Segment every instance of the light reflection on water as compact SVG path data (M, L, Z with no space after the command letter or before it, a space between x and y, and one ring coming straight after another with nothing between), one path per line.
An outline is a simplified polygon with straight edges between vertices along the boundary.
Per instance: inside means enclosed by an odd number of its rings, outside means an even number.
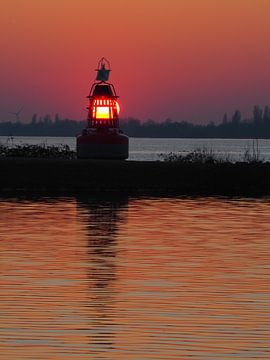
M1 345L0 359L231 359L270 359L270 317L270 227L269 222L270 200L182 199L115 199L109 200L77 198L35 199L30 200L2 199L0 203L1 289L0 295L1 311L0 333Z

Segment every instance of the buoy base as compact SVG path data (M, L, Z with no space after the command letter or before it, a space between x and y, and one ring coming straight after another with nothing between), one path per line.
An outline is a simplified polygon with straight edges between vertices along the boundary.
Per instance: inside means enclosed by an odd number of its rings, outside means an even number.
M108 132L92 132L80 135L77 138L77 158L84 159L127 159L129 155L129 140L127 136L121 133L117 132L110 133Z

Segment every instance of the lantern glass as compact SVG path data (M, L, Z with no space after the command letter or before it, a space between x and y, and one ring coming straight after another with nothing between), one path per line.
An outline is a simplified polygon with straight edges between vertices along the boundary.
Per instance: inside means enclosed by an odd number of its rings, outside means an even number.
M110 113L110 107L108 106L97 106L96 109L96 119L109 119L111 118Z

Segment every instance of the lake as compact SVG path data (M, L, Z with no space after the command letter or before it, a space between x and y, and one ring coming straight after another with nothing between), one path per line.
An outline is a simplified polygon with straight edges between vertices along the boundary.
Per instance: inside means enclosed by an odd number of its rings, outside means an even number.
M270 160L270 139L262 139L258 140L246 139L188 139L146 138L130 138L129 160L147 161L160 160L159 155L162 153L167 154L171 152L179 152L184 155L198 148L203 149L212 150L217 157L228 158L233 161L244 159L243 158L245 151L249 150L252 155L254 149L257 154L257 144L258 146L258 151L261 159ZM71 149L75 149L76 145L76 138L68 137L63 138L59 137L12 137L0 136L0 143L9 145L32 144L58 145L65 144L69 145Z
M78 197L56 198L22 198L1 198L0 203L1 288L0 297L1 323L0 327L1 359L29 360L82 359L196 359L200 360L219 359L270 359L270 226L269 222L270 200L211 198L92 198Z

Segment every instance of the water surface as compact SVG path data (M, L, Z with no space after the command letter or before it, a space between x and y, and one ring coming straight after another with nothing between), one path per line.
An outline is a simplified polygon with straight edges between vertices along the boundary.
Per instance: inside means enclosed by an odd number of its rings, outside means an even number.
M269 200L235 200L207 198L201 199L128 199L44 198L40 199L1 199L0 204L1 289L0 296L0 340L1 346L0 359L140 359L270 359L270 249Z

